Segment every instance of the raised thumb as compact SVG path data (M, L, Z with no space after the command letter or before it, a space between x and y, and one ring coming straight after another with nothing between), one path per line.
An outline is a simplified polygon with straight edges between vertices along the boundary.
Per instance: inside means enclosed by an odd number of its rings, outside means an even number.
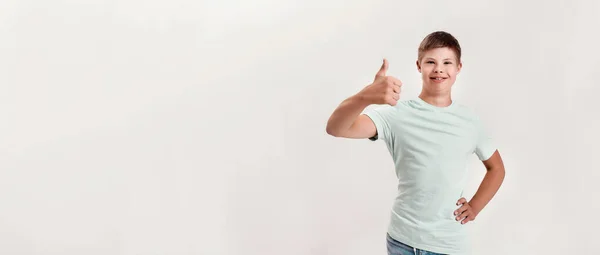
M387 70L389 65L387 59L384 58L383 61L383 63L380 69L377 73L375 77L376 79L381 77L385 77L386 75Z

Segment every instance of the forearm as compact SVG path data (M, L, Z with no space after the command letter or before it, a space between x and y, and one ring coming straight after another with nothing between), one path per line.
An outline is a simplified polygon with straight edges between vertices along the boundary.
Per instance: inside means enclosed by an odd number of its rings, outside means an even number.
M477 214L482 210L495 195L499 189L504 179L505 175L505 171L503 167L498 167L487 170L487 171L476 193L469 202L470 206L474 209Z
M369 104L366 101L361 95L357 94L344 100L335 110L330 117L327 123L326 131L330 134L334 134L342 132L349 129L356 119Z

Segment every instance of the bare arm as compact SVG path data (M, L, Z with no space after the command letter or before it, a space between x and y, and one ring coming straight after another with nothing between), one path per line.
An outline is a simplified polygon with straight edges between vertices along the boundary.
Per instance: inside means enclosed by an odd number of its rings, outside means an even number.
M374 123L369 117L361 113L366 107L372 104L384 104L395 105L399 99L400 87L402 84L400 80L390 76L386 76L386 72L388 67L388 62L384 59L382 66L376 75L373 83L367 86L357 94L350 97L343 101L335 110L330 117L327 123L326 132L330 135L337 137L352 138L369 138L375 136L377 131Z
M369 117L361 113L369 104L357 94L343 101L333 113L328 121L326 130L328 134L336 137L353 138L369 138L375 136L377 131L374 123Z
M493 155L487 161L482 161L487 171L478 189L475 194L469 202L475 211L476 216L488 203L495 195L503 182L505 175L505 171L503 161L498 151L495 151Z
M492 156L487 161L482 161L487 170L487 171L478 189L469 202L464 198L459 199L458 203L463 205L455 211L456 221L461 220L462 225L467 223L467 222L475 220L476 217L496 194L504 180L505 174L504 164L499 152L496 150Z

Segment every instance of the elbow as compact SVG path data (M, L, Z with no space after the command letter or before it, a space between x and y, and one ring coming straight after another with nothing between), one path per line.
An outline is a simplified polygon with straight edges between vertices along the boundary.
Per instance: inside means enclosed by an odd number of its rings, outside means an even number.
M331 136L336 137L338 136L336 132L335 133L335 129L332 128L328 125L326 128L326 133Z
M488 169L489 172L495 174L495 176L502 181L504 181L505 177L505 171L504 167L496 167Z
M340 135L339 129L337 129L329 123L328 123L326 127L326 133L331 136L335 137L339 137Z

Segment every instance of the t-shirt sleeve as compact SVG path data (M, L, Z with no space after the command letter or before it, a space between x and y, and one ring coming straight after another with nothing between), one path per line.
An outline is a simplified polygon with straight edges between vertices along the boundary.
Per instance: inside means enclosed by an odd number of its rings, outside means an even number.
M475 152L480 161L484 161L489 159L493 154L496 150L495 144L491 135L481 120L477 117L477 141L476 145Z
M373 141L380 139L387 142L391 139L392 135L392 129L390 124L393 115L396 109L390 105L382 106L368 110L363 113L370 118L373 122L377 130L377 134L369 139Z

